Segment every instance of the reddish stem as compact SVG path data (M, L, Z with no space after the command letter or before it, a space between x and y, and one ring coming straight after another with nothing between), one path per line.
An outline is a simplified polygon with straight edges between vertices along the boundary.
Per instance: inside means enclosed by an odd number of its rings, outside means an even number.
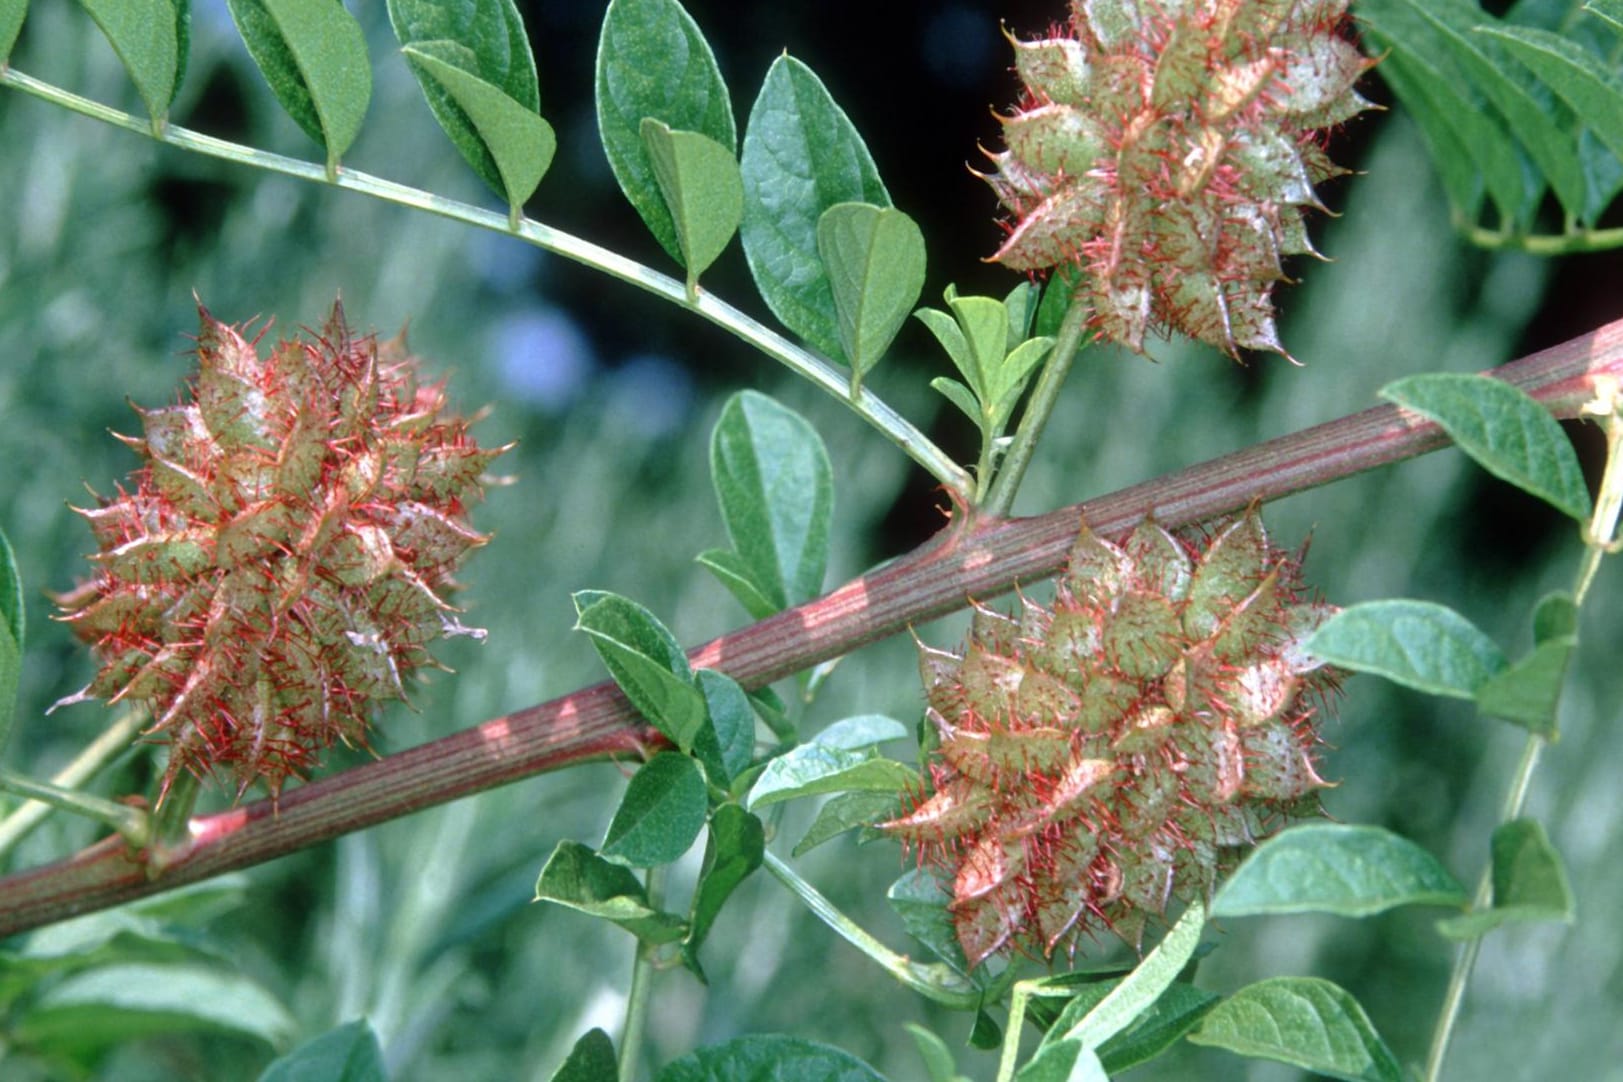
M1447 441L1437 428L1391 406L1379 406L1080 504L1024 519L961 519L918 550L825 596L694 649L692 664L724 671L748 688L760 687L900 630L1058 572L1085 516L1095 531L1107 535L1123 532L1148 513L1176 528L1431 451ZM134 855L113 837L60 862L0 878L0 937L266 861L328 839L545 771L605 758L642 756L664 739L642 723L612 685L598 685L296 788L272 804L262 801L192 821L189 841L158 853ZM1623 320L1495 370L1492 374L1531 393L1558 417L1571 418L1590 397L1596 375L1623 378Z

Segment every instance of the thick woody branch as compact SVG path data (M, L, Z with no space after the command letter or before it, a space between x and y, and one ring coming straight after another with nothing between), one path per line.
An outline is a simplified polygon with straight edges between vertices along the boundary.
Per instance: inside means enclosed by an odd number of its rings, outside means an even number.
M1084 515L1094 530L1106 535L1122 533L1147 514L1172 527L1191 524L1431 451L1447 441L1435 426L1390 406L1380 406L1046 515L1019 519L961 519L920 549L817 600L719 638L692 651L693 664L724 671L748 688L757 688L921 622L1055 574L1062 566ZM593 760L639 756L663 743L611 685L598 685L299 787L283 795L275 808L267 800L192 820L188 841L159 853L130 854L120 839L109 839L62 861L0 879L0 937L256 864L323 841L542 772ZM1590 397L1597 377L1623 378L1623 321L1500 368L1491 373L1531 393L1558 417L1571 418Z

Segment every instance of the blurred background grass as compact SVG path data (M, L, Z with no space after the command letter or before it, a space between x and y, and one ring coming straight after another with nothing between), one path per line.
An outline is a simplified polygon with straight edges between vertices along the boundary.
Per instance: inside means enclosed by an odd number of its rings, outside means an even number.
M111 490L134 460L108 433L137 427L127 404L172 401L188 372L195 294L224 320L275 319L277 332L319 323L339 292L354 323L387 334L404 324L466 410L494 404L480 438L521 443L502 465L517 479L474 513L496 539L467 570L469 622L490 629L487 643L451 642L442 655L461 675L432 681L378 726L382 754L600 680L597 661L572 625L571 590L609 588L647 604L690 644L743 623L742 614L691 557L724 540L706 473L708 431L725 395L745 385L771 392L812 418L830 447L838 489L830 585L921 542L943 521L931 483L845 413L721 334L641 295L516 242L346 194L192 157L7 92L0 99L0 506L30 597L20 720L6 761L44 776L66 762L108 719L94 704L42 715L92 673L42 596L82 575L89 531L65 506ZM546 1078L586 1027L617 1027L630 968L630 939L570 912L529 904L536 872L559 839L599 840L623 772L604 764L518 784L255 868L211 933L293 1012L305 1038L364 1014L380 1033L396 1080ZM1481 369L1623 316L1616 256L1549 261L1471 251L1455 239L1421 144L1401 114L1362 118L1339 136L1338 159L1366 171L1324 193L1342 217L1312 225L1330 264L1295 267L1306 283L1282 294L1284 339L1304 368L1264 356L1243 367L1177 343L1156 348L1157 364L1102 349L1084 356L1019 506L1030 513L1084 498L1370 404L1382 383L1411 371ZM865 135L896 202L924 225L932 264L925 304L947 284L1002 295L1016 279L979 261L998 241L991 196L970 173L1015 89L998 23L1029 37L1060 15L1059 5L982 2L734 6L688 3L717 50L742 129L760 75L783 47L816 69ZM1623 816L1619 586L1609 567L1589 608L1559 744L1546 755L1530 801L1569 863L1580 912L1572 928L1510 928L1485 948L1452 1058L1451 1078L1613 1078L1623 1060L1622 867L1615 858ZM1458 607L1515 652L1527 648L1526 614L1541 592L1570 584L1579 548L1570 526L1446 452L1275 504L1266 517L1284 544L1314 534L1308 576L1334 602L1417 595ZM658 1062L737 1033L782 1030L839 1044L899 1081L923 1075L901 1023L921 1019L960 1043L969 1019L937 1013L887 981L761 875L740 890L704 951L709 988L676 971L660 978L651 1033ZM1326 734L1327 808L1338 820L1387 824L1436 851L1463 880L1474 883L1521 738L1508 728L1365 679L1351 681ZM1232 922L1201 973L1218 991L1273 974L1320 974L1352 988L1402 1058L1421 1058L1453 954L1421 912L1356 923L1312 918ZM589 89L600 5L524 5L560 152L529 213L662 267L665 259L618 194L597 143ZM495 204L439 134L392 45L381 3L358 7L373 48L376 96L348 165L485 205ZM311 159L319 153L274 106L217 4L200 4L176 123ZM13 59L18 69L135 112L140 106L110 50L78 10L36 3ZM42 1076L124 1080L251 1078L272 1051L233 1037L131 1041ZM802 720L806 732L860 709L916 720L920 705L910 643L892 640L844 660ZM857 918L906 950L882 893L904 864L894 849L839 840L803 859L803 872ZM871 384L967 461L972 434L922 385L944 365L913 326ZM1132 1077L1284 1080L1296 1072L1192 1049ZM94 837L89 825L54 818L10 859L17 868L60 856ZM736 245L706 277L706 287L759 313ZM141 750L97 784L110 794L144 790L154 771ZM957 643L961 620L919 630L938 646ZM993 1057L964 1050L964 1073L989 1078ZM675 874L676 899L693 877L696 855ZM794 839L807 814L796 809L779 836ZM0 1061L6 1079L44 1070ZM1575 428L1593 470L1599 444Z

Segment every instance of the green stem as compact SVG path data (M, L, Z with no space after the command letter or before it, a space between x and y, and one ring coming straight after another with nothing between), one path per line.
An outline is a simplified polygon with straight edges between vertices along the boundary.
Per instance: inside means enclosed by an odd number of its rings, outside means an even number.
M1438 1082L1449 1044L1462 1007L1466 988L1480 952L1483 936L1478 936L1464 944L1456 960L1436 1025L1424 1075L1425 1082ZM1536 735L1530 735L1525 744L1502 811L1501 822L1510 822L1520 816L1536 765L1545 741ZM1473 909L1484 909L1492 904L1492 873L1491 866L1481 876L1473 901Z
M151 821L148 814L141 809L45 782L40 782L0 767L0 790L12 792L63 810L86 816L102 822L119 833L133 849L145 848L150 838Z
M1082 342L1087 311L1085 304L1073 303L1066 312L1054 350L1044 364L1038 382L1026 407L1013 441L993 481L982 510L999 518L1008 514L1020 484L1034 454L1037 442L1058 401L1060 392Z
M973 490L970 475L914 426L866 388L852 396L848 374L823 357L796 344L713 295L701 291L691 299L683 282L573 235L526 218L514 222L511 211L504 215L344 167L330 177L326 166L252 148L171 125L155 136L147 119L97 103L11 69L0 69L0 85L8 85L90 118L151 137L178 148L272 172L359 192L383 201L420 210L480 228L507 234L623 281L699 315L787 367L848 406L941 483L966 495Z
M1608 454L1592 517L1586 531L1586 551L1574 593L1576 603L1582 606L1602 557L1612 547L1623 499L1623 401L1619 396L1618 381L1607 377L1597 389L1597 411L1606 415ZM1479 955L1482 941L1481 936L1469 940L1461 949L1452 972L1434 1033L1424 1078L1426 1082L1438 1082L1450 1040L1463 1004L1465 991ZM1537 763L1546 741L1538 735L1529 735L1506 796L1500 822L1507 823L1520 817ZM1491 864L1479 881L1472 905L1477 910L1493 904Z
M1468 225L1463 228L1467 238L1475 246L1490 250L1513 250L1546 257L1611 250L1623 246L1623 228L1593 229L1571 229L1559 234L1527 234Z
M78 789L115 757L127 749L148 721L146 711L137 709L125 712L50 780L52 785L65 790ZM28 800L0 821L0 857L4 856L49 814L52 805L42 800Z
M636 948L618 1059L618 1082L635 1082L651 999L654 973L653 956L655 945L639 941ZM645 888L650 908L658 910L663 892L664 868L656 867L648 870L645 879Z
M975 1009L982 1001L984 992L943 966L918 963L889 949L840 911L824 896L783 861L768 850L764 855L764 863L768 870L793 893L823 922L848 942L866 954L901 983L929 999L953 1009Z

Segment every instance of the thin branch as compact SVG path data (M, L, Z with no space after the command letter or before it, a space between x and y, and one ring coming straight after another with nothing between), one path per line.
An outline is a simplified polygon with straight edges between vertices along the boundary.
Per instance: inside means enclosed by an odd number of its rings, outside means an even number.
M712 641L691 653L693 665L721 669L749 689L760 687L921 622L1055 574L1063 565L1084 516L1101 535L1120 534L1149 513L1170 527L1192 524L1434 450L1447 441L1437 427L1389 406L1379 406L1080 504L1032 518L963 520L914 552L823 597ZM638 756L660 745L661 736L638 722L628 703L612 685L598 685L285 792L276 806L264 800L192 821L189 841L141 860L113 838L63 861L0 879L0 937L249 866L348 833L539 773L591 760ZM1574 417L1591 395L1596 376L1623 377L1623 320L1503 367L1492 373L1532 394L1558 417Z

